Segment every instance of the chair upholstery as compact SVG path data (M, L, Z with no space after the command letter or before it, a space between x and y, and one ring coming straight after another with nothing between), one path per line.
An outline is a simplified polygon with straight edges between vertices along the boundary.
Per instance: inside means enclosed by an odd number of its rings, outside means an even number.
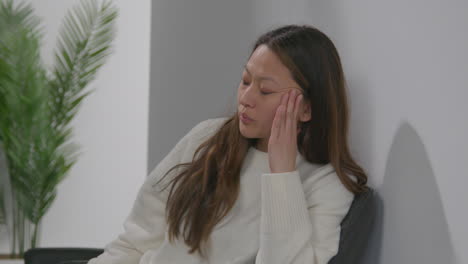
M103 253L104 249L94 248L33 248L25 252L24 258L25 264L85 264L91 259Z
M364 253L373 228L376 215L376 192L370 188L367 192L356 195L347 214L341 223L341 230L338 253L330 260L328 264L352 264L359 263ZM86 264L87 261L103 253L104 249L94 248L36 248L28 250L25 254L25 264Z
M370 239L376 217L377 209L377 199L375 190L369 189L367 192L356 195L347 214L341 223L341 232L338 253L327 264L352 264L361 262L368 244L369 239Z

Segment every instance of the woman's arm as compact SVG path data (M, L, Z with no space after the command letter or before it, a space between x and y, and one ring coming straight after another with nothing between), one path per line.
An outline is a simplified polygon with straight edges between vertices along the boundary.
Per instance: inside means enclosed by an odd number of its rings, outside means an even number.
M196 126L181 139L169 153L155 168L145 180L139 191L130 213L124 223L124 232L106 246L103 254L89 261L88 264L137 264L146 251L156 249L163 243L166 229L165 214L166 201L169 188L163 191L159 189L159 185L153 186L170 168L179 163L188 161L191 157L189 150L193 137L206 124L204 120ZM179 170L175 170L162 181L164 185L168 180L166 179Z
M256 258L256 264L301 264L305 263L312 264L326 264L337 253L340 236L340 223L348 211L353 199L354 195L345 188L334 171L330 164L328 164L302 182L298 171L279 173L269 173L261 175L262 187L260 234L260 248Z
M152 248L157 248L162 242L164 238L165 222L164 216L165 204L162 196L154 190L151 186L153 179L148 177L139 191L130 214L126 219L124 223L124 232L117 237L117 239L106 245L104 253L88 262L90 264L137 264L145 251Z

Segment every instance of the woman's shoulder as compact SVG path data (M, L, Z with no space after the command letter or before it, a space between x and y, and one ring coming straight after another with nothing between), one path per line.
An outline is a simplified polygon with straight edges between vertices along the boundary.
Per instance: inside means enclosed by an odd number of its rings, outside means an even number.
M214 135L214 133L230 118L228 117L219 117L215 118L212 118L204 120L200 122L191 129L189 133L188 133L190 137L197 140L201 140L205 139L210 136Z
M326 163L328 164L324 164L313 166L312 165L313 169L309 171L308 175L303 180L303 185L305 190L310 193L323 191L336 194L340 193L343 195L352 197L353 195L344 185L341 181L334 167L331 163Z
M191 128L189 132L179 141L178 145L182 145L180 147L184 149L183 154L183 160L191 160L193 154L199 145L210 137L214 135L222 125L226 120L227 122L228 117L220 117L218 118L212 118L201 121Z
M230 118L228 117L216 117L218 118L213 118L207 119L198 123L194 128L195 130L199 131L208 132L214 130L216 130L220 128L222 124Z
M332 181L337 178L337 175L335 170L331 163L323 164L310 163L306 162L305 170L306 169L303 174L302 173L304 183L306 183L310 185L316 186L319 184L324 184L324 181Z

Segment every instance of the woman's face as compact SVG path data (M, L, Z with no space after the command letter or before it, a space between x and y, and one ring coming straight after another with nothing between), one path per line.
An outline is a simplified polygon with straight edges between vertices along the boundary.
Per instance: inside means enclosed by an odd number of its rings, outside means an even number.
M259 138L257 148L267 153L268 140L270 136L272 123L274 119L277 107L280 105L281 96L292 89L298 89L302 91L298 84L294 81L287 67L283 65L278 57L265 45L260 45L252 54L250 58L246 64L242 74L242 78L238 88L238 111L239 115L244 113L250 117L254 121L245 123L240 118L239 127L241 134L247 138ZM307 117L303 113L303 104L298 110L298 119L302 120Z

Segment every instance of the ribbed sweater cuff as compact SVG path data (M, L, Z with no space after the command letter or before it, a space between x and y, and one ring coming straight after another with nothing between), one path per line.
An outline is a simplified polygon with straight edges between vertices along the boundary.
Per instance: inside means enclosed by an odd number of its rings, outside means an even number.
M307 204L302 183L300 177L298 170L295 171L282 173L264 173L261 178L262 216L262 231L266 233L289 234L294 231L300 230L304 231L311 227L310 217L307 208Z

